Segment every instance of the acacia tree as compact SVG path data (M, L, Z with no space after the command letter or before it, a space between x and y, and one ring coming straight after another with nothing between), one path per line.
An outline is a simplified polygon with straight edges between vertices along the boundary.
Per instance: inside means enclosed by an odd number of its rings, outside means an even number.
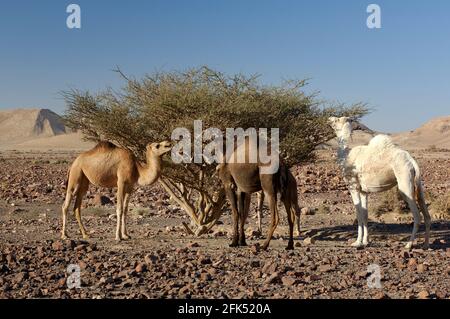
M81 131L86 139L96 141L105 140L129 149L139 158L143 158L146 143L170 139L173 130L180 127L187 128L193 134L193 120L202 120L203 128L214 127L223 131L227 128L279 128L280 153L285 163L289 166L312 158L315 147L331 138L333 133L326 123L327 117L331 115L339 116L344 115L359 118L369 112L364 104L326 106L317 98L317 94L308 94L304 93L305 80L288 81L278 86L273 86L261 84L258 76L247 76L240 74L229 76L206 67L201 67L182 72L159 72L147 75L140 79L128 78L120 70L116 70L127 84L118 92L111 89L95 94L73 90L63 93L68 107L64 119L68 126ZM190 234L200 235L206 233L212 228L221 216L225 203L225 193L215 173L215 165L211 163L188 163L175 165L168 159L164 159L165 165L159 182L167 192L190 217L191 225L183 224Z

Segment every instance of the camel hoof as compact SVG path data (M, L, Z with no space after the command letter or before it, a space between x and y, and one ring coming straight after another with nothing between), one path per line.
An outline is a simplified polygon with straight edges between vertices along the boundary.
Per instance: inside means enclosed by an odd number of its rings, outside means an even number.
M131 238L132 237L126 234L121 236L123 237L122 238L125 240L130 240Z
M85 234L81 236L83 237L82 238L86 240L91 238L88 236L90 235Z
M354 242L349 246L353 247L358 248L364 247L364 244L362 242L356 241Z
M62 240L66 240L69 239L69 236L65 235L62 235L61 238Z
M288 246L284 249L287 250L294 250L294 245L292 244L288 244Z
M121 237L117 237L116 236L115 241L118 242L122 241L122 238Z
M430 248L430 247L429 243L424 243L423 248L425 250L431 249Z
M247 246L247 245L245 241L241 241L240 243L239 241L239 246L243 246L243 247Z
M229 244L229 247L233 247L231 248L238 247L239 246L237 242L233 242Z
M408 242L405 246L404 248L407 250L412 250L413 244L412 242Z

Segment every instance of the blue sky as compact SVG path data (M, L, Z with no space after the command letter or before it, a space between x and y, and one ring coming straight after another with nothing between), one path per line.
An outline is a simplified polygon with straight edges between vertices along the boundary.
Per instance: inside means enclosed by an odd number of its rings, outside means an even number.
M227 73L260 73L265 83L274 84L288 78L311 78L309 91L319 90L324 99L348 103L365 101L377 110L364 120L372 128L391 132L413 129L431 118L450 114L450 1L442 0L423 1L413 0L380 1L346 0L285 1L245 0L135 1L73 0L5 1L0 3L0 108L43 107L62 113L66 107L58 92L71 88L86 89L94 92L109 86L120 88L121 80L111 71L117 64L127 74L138 76L156 70L173 70L206 65ZM66 7L71 3L80 4L82 12L82 29L70 31L66 26ZM379 4L382 11L382 29L372 31L366 27L366 7L371 3Z

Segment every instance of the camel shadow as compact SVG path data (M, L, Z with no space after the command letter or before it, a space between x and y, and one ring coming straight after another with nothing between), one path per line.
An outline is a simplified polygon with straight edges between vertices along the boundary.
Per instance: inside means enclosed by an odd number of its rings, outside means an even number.
M389 223L369 222L369 232L374 241L397 240L403 241L409 239L412 229L412 223ZM322 241L334 241L343 242L354 238L357 233L357 226L353 225L341 225L309 230L301 234ZM432 222L431 229L430 247L433 249L447 249L450 245L450 221L442 220ZM422 223L419 228L419 232L417 237L419 240L423 239L425 228Z

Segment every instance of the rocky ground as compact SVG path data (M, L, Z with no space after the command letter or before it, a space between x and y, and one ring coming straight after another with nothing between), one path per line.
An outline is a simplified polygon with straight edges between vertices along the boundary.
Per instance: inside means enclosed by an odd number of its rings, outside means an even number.
M389 212L370 216L371 246L359 251L348 246L355 236L354 214L349 195L329 151L321 151L314 164L302 165L293 169L299 185L300 205L307 208L303 209L301 237L296 237L295 251L285 251L287 228L284 216L267 251L260 251L259 246L264 237L256 232L256 220L252 212L247 229L249 247L228 249L230 230L230 217L227 211L223 216L222 221L209 235L198 238L185 234L180 226L182 221L188 222L187 216L173 204L158 186L140 189L133 195L128 226L133 239L118 244L113 240L115 224L113 190L91 188L84 205L83 219L92 239L81 242L75 219L71 216L68 230L73 240L59 241L60 221L60 207L63 201L66 172L75 154L64 152L41 153L21 152L0 152L0 298L350 298L450 298L450 222L445 212L433 211L432 241L431 250L422 250L419 244L412 252L403 251L403 246L412 229L410 214ZM450 187L450 152L436 150L432 153L423 151L414 153L422 168L427 196L432 207L435 199L445 195ZM68 289L74 277L67 271L68 265L77 265L81 271L81 288ZM381 288L373 287L378 268ZM369 201L376 202L383 198L378 195L370 197ZM265 217L264 231L268 228L269 219Z

